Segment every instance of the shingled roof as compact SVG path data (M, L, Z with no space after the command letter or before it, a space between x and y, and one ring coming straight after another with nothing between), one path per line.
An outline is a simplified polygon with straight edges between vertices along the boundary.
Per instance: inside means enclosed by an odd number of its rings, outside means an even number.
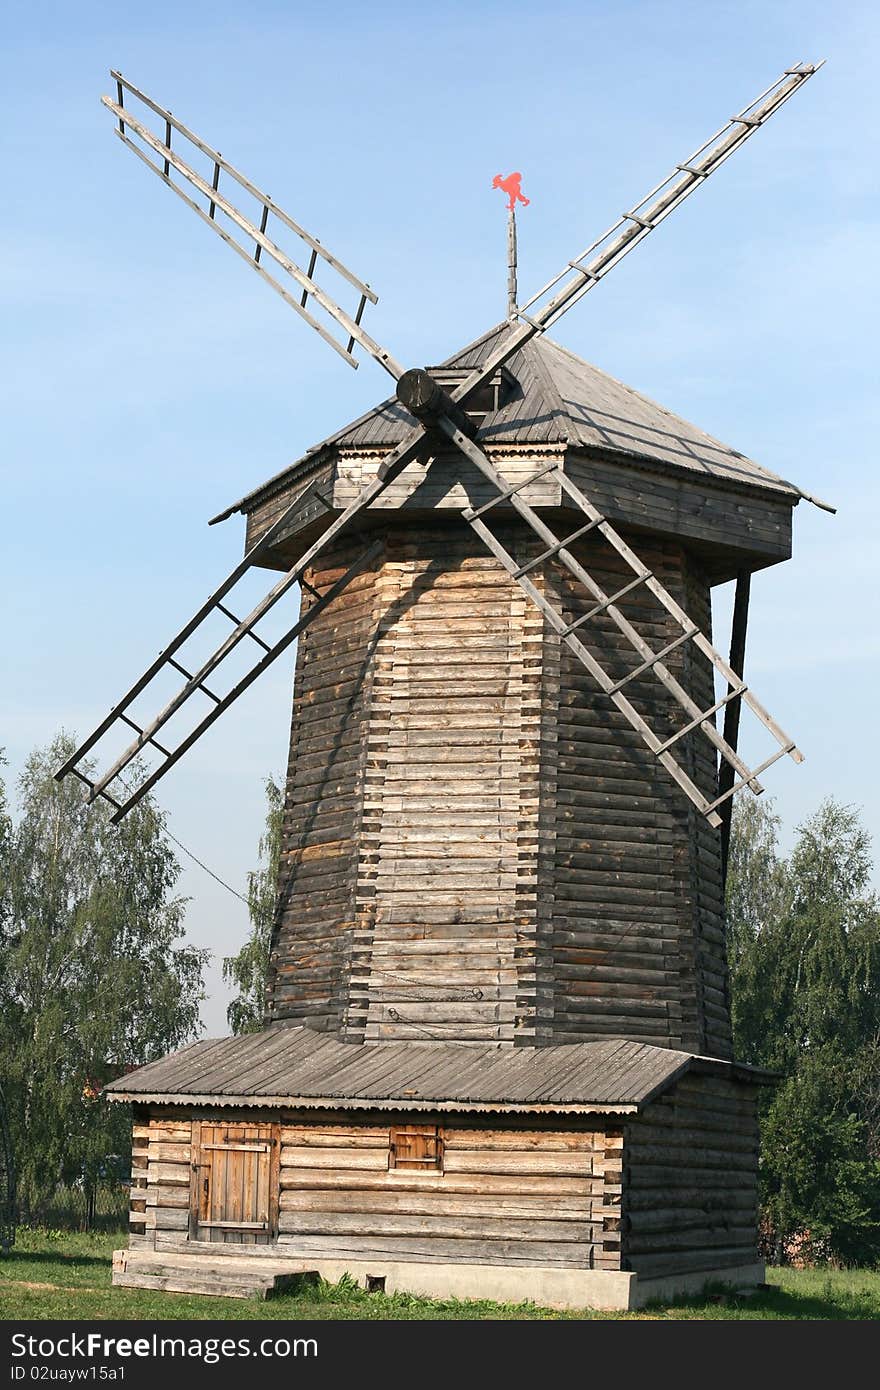
M795 502L801 495L800 489L542 335L528 342L505 366L515 386L506 402L483 418L477 438L487 446L556 444L631 460L642 466L701 474L713 480L788 496ZM268 494L295 480L298 472L314 465L316 455L343 451L390 450L404 437L414 422L395 398L390 398L307 451L302 458L231 505L212 521L222 521L237 511L249 511ZM508 325L502 323L439 366L472 369L482 364Z
M110 1083L104 1090L111 1099L208 1104L341 1109L592 1113L608 1111L634 1112L692 1068L763 1082L769 1075L739 1064L694 1056L689 1053L619 1039L542 1047L503 1047L495 1043L469 1044L421 1042L343 1043L335 1037L299 1026L276 1025L252 1035L200 1041Z

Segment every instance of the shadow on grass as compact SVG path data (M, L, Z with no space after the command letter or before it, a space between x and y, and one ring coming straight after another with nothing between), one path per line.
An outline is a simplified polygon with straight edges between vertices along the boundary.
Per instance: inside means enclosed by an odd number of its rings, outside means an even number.
M670 1313L685 1309L697 1316L717 1317L720 1309L745 1319L759 1320L769 1317L794 1320L863 1320L876 1321L878 1317L878 1299L851 1290L837 1289L830 1283L823 1294L792 1293L772 1285L749 1295L732 1289L719 1289L696 1298L692 1296L670 1301L653 1301L645 1307L645 1312Z
M0 1274L12 1274L17 1267L28 1265L39 1265L44 1264L65 1267L73 1267L82 1265L103 1266L109 1270L110 1260L106 1254L91 1255L78 1252L67 1253L62 1251L44 1250L29 1251L25 1249L13 1249L0 1260Z

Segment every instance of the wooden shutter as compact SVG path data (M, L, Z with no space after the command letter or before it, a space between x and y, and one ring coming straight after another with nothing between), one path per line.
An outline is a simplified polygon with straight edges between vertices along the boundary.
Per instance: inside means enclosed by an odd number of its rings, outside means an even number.
M443 1134L438 1125L398 1125L391 1127L390 1138L389 1169L408 1169L426 1172L443 1170Z

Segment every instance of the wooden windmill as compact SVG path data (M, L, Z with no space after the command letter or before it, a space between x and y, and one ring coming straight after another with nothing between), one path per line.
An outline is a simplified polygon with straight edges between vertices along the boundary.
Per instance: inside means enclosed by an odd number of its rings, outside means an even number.
M117 1282L236 1283L226 1255L248 1253L251 1282L306 1264L421 1289L629 1307L670 1280L757 1279L755 1072L732 1061L723 924L723 861L732 799L782 756L803 757L743 679L748 576L790 555L791 509L805 493L549 341L545 332L685 200L818 69L799 63L738 114L508 318L438 367L406 370L362 325L374 292L193 132L115 72L117 135L352 366L359 346L394 378L397 394L228 509L247 516L246 556L65 765L121 818L279 654L299 638L279 892L264 1032L197 1044L121 1079L109 1092L136 1105L131 1247L117 1256ZM738 579L730 661L711 642L710 588ZM245 618L237 614L235 588L257 566L282 574ZM770 748L754 768L737 751L740 712L752 715ZM270 637L266 617L297 585L303 593L298 619ZM145 695L172 673L179 687L155 717L141 714ZM190 659L190 644L220 617L227 631L210 656ZM122 731L126 746L97 771L93 759ZM291 234L308 248L305 270L280 246ZM242 191L258 205L259 225L233 201ZM338 306L325 275L353 296L349 311ZM224 684L231 656L253 657Z

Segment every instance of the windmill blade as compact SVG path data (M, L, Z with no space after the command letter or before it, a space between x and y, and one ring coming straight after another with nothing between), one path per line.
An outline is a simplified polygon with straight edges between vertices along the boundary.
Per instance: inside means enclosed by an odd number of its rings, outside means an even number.
M425 430L417 424L381 466L375 479L338 515L298 562L269 591L243 620L236 617L226 602L236 585L283 536L292 514L308 504L308 494L322 502L315 484L298 495L96 728L55 773L56 781L73 774L89 786L89 801L101 797L115 807L111 820L117 824L215 721L291 643L377 553L377 544L367 547L347 571L279 641L270 644L255 630L259 622L296 583L303 584L306 569L324 549L339 538L421 451ZM177 660L182 647L219 613L234 624L233 630L194 672ZM206 682L246 637L259 647L255 664L228 692L219 696ZM128 711L152 683L174 672L185 682L151 721L139 725ZM105 737L124 727L137 735L103 774L90 775L83 768L89 753ZM196 725L173 749L155 736L196 697L206 697L212 704ZM137 785L127 785L122 775L135 758L150 747L163 759L156 770L146 772Z
M587 293L699 187L795 94L824 64L824 59L816 64L798 64L788 69L770 86L683 161L566 266L519 310L519 317L538 331L544 331ZM562 281L566 281L548 302L547 295ZM533 315L526 315L524 311L533 307Z
M518 310L519 322L514 324L485 359L449 396L460 406L527 342L544 331L600 281L718 169L734 153L824 65L824 60L814 64L799 63L788 69L779 78L684 161L572 261L567 262L561 271ZM547 295L564 279L566 283L547 302ZM524 311L534 307L532 315Z
M510 489L479 445L444 417L439 424L444 433L495 487L499 495L483 507L465 512L463 517L546 618L680 786L714 827L723 823L717 809L746 785L755 795L764 791L758 776L786 753L797 763L804 761L802 753L663 585L588 498L558 467L554 471L560 486L587 521L562 540L518 494L534 477ZM748 706L779 746L758 768L750 769L714 725L714 715L735 698ZM739 777L709 802L669 750L686 735L696 731L702 733ZM624 685L650 671L682 707L689 721L670 737L660 740L622 692ZM707 709L701 709L665 664L666 656L691 641L728 684L727 694ZM601 613L608 614L642 661L622 679L614 680L575 633ZM527 574L550 559L557 559L596 600L590 609L571 624L553 607ZM681 633L659 651L653 651L617 606L620 599L637 587L645 587L678 625ZM568 547L595 529L631 568L636 577L615 595L608 595ZM525 565L519 565L481 518L504 500L508 502L543 543L544 551ZM546 465L535 476L547 475Z
M244 620L237 618L223 601L241 574L239 566L160 655L87 740L55 774L57 781L72 772L89 786L88 802L103 798L116 809L111 821L117 823L251 684L347 586L381 549L380 541L369 544L336 582L323 592L313 591L315 601L280 639L270 644L255 629L258 622L296 582L303 583L303 561L286 574ZM234 630L195 672L188 671L176 657L180 649L215 613L221 613L233 622ZM185 682L149 723L141 727L128 712L136 698L156 679L172 670ZM92 747L119 724L135 731L136 736L103 774L87 775L80 765ZM244 676L222 696L206 683L246 636L258 645L257 659ZM169 748L156 736L196 695L208 698L209 706L189 732ZM147 747L156 750L162 759L157 767L143 774L134 786L123 778L125 771Z
M115 70L110 74L117 84L117 101L105 95L101 101L117 119L116 133L123 143L273 288L336 352L354 368L358 367L352 350L357 343L397 380L404 370L362 327L361 321L367 302L378 303L375 292L215 150ZM319 260L360 295L357 304L349 314L313 279ZM296 235L309 252L308 266L305 271L267 233L270 216ZM253 198L261 208L259 226L219 189L221 173ZM123 102L126 93L164 122L164 135L160 138ZM294 293L262 265L264 255L272 259L296 286ZM201 176L189 161L200 155L212 163L211 182ZM216 219L219 212L245 240L244 244ZM172 131L182 138L183 146L172 149ZM334 324L345 330L341 340L327 326ZM310 301L323 318L310 311ZM180 178L173 180L172 169Z

